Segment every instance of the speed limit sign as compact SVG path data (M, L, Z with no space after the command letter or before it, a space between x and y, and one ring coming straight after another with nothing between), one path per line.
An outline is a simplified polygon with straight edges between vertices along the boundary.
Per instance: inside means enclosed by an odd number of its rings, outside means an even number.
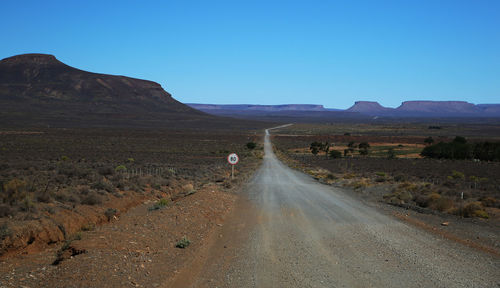
M231 178L234 179L234 166L238 163L239 159L238 155L236 153L232 153L228 155L227 160L228 162L231 166Z
M228 163L232 165L236 165L238 163L239 159L238 155L236 153L232 153L228 155L227 159Z

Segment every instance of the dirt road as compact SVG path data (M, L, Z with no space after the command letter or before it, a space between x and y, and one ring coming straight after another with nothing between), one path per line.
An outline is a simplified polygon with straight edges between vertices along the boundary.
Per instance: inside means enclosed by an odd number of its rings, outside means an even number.
M224 225L210 255L204 255L200 270L179 276L183 281L175 283L197 287L500 287L500 259L496 256L472 249L411 226L379 212L333 187L320 184L308 176L293 170L281 163L273 153L268 131L266 131L265 146L265 158L262 166L246 189L252 207L237 209L233 221Z

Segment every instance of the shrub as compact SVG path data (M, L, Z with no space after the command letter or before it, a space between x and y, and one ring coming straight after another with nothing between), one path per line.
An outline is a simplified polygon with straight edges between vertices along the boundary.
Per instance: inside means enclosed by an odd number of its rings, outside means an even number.
M51 198L50 193L49 194L46 190L38 194L36 198L38 202L46 203L50 203L51 202Z
M86 197L82 199L81 204L88 205L95 205L103 203L101 197L94 192L90 192Z
M462 180L466 178L465 177L464 173L457 171L454 170L453 169L451 177L450 175L449 178L454 179L458 179Z
M118 172L125 172L127 169L125 165L117 165L119 166L115 167L115 171Z
M88 223L83 225L82 224L81 230L84 231L93 231L95 228L95 224L91 222Z
M481 202L472 202L470 203L469 203L464 206L454 210L453 213L454 214L468 218L470 217L474 217L489 218L488 212L484 211L484 210L481 204Z
M326 178L329 180L335 180L338 178L336 176L332 174L328 174Z
M4 240L6 238L11 236L12 234L12 233L7 224L8 223L3 223L5 224L0 225L0 240Z
M170 201L168 199L164 198L163 198L158 201L152 206L147 209L150 211L152 211L161 209L169 205Z
M98 173L103 176L109 176L114 174L114 169L112 167L106 166L107 167L102 167L98 168Z
M9 205L1 204L0 205L0 218L9 216L13 216L15 212L14 211Z
M247 148L251 150L255 149L257 145L256 143L252 142L248 142L246 145Z
M175 246L176 248L180 248L183 249L187 247L191 244L190 240L185 237L187 236L185 236L177 242Z
M430 137L425 138L424 141L425 144L430 145L434 143L434 139L433 138L429 136Z
M397 174L399 175L394 176L394 181L399 182L401 182L406 181L407 177L406 176L402 174Z
M339 151L335 150L331 150L329 153L329 156L332 158L337 159L342 157L342 153Z
M6 202L10 203L11 205L18 202L19 201L23 200L26 196L27 190L26 191L27 185L25 181L15 178L11 180L4 184L4 197L3 201Z
M412 196L410 192L403 190L394 190L392 193L383 195L383 199L388 203L395 204L404 204L409 202L412 198Z
M359 154L362 155L368 155L370 146L371 145L367 142L361 142L358 146L359 150Z
M368 186L368 183L364 180L366 179L360 179L362 180L351 182L353 183L349 183L351 184L349 185L355 189L359 189L364 188Z
M389 159L393 159L397 158L396 155L395 150L394 152L394 148L389 148L387 151L387 158Z
M104 215L105 213L105 215L108 219L109 222L113 217L114 216L117 214L117 210L113 208L109 208L105 211Z
M97 190L105 190L108 192L113 192L114 188L112 184L111 183L107 181L102 180L97 182L96 182L91 185L91 188Z
M312 154L316 155L323 149L324 145L323 143L315 141L310 144L310 149Z
M433 209L443 212L453 208L454 204L452 199L447 197L441 197L428 204Z
M492 197L486 197L481 199L481 202L484 207L493 207L500 208L500 201Z

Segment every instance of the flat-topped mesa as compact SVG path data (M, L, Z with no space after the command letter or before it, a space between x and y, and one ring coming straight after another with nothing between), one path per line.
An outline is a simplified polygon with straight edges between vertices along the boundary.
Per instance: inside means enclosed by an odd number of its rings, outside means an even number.
M391 108L384 107L377 102L373 101L356 101L354 105L350 107L347 111L352 112L358 112L368 114L384 112L394 110Z
M395 110L400 111L410 112L431 113L476 113L481 111L476 105L464 101L405 101Z
M270 111L274 112L279 111L326 111L323 105L309 104L294 104L272 105L264 105L242 104L206 104L190 103L186 104L196 109L209 111L214 110L223 110L246 111Z

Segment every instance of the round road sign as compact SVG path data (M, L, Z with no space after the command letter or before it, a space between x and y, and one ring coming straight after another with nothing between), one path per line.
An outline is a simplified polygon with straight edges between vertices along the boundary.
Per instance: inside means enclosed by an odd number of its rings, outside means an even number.
M238 163L239 159L238 155L236 153L232 153L228 155L227 159L228 163L232 165L236 165Z

